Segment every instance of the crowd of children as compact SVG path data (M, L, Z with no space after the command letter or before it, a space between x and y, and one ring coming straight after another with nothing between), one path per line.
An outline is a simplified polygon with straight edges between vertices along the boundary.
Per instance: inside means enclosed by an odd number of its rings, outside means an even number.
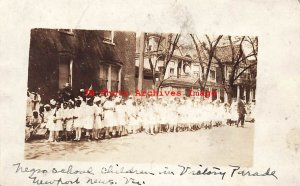
M39 130L43 133L47 134L47 142L73 141L87 140L85 141L104 139L123 136L136 133L144 132L151 135L166 132L172 132L193 131L201 129L209 129L223 125L230 125L238 120L237 103L235 100L232 104L222 103L219 99L213 102L197 99L193 97L166 97L162 98L150 97L143 97L141 98L129 96L126 100L120 96L97 96L88 98L84 98L80 97L63 102L59 102L52 99L49 104L44 105L37 109L35 104L31 108L33 113L27 114L26 127L26 140L29 140ZM253 114L255 104L251 103L246 105L247 114L250 119Z

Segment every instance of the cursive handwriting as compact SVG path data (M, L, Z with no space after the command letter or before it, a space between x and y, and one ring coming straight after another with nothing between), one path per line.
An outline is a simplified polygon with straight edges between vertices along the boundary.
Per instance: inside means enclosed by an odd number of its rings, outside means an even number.
M115 167L112 165L107 166L109 167L102 167L101 172L103 174L107 174L111 173L118 174L139 174L137 175L141 174L150 175L156 175L152 172L143 170L138 170L133 167L130 169L125 169L125 167L123 167L119 168L117 163Z
M231 173L231 177L232 177L236 174L243 176L272 176L277 179L279 178L275 175L276 173L276 171L269 172L271 171L269 167L264 173L260 173L256 171L255 172L251 172L247 170L248 171L244 170L240 170L240 166L236 166L230 165L228 166L233 167L233 169Z
M174 175L176 174L172 171L167 168L169 167L165 167L165 170L159 172L159 174L166 175Z
M169 167L165 166L160 169L154 171L150 171L142 169L138 169L132 166L132 167L119 166L118 164L111 164L107 166L101 167L98 169L91 166L87 169L75 169L72 164L65 168L61 169L54 167L47 169L23 166L20 162L13 165L16 174L23 174L28 178L33 185L54 185L58 186L63 185L75 185L84 183L86 185L101 185L99 184L108 185L146 185L145 180L140 180L139 175L148 176L160 175L169 176L213 176L222 180L226 178L231 179L238 176L247 177L269 177L277 179L276 171L268 168L264 171L256 171L250 170L234 165L230 165L224 170L218 167L207 167L200 164L194 167L183 165L178 165L174 167ZM107 179L105 175L109 176Z
M106 184L110 185L117 184L117 182L112 179L105 180L103 179L96 179L88 178L88 181L87 179L86 183L93 184Z
M125 184L130 184L133 183L131 184L141 185L146 183L143 181L139 181L133 178L129 178L123 177L125 180Z
M56 179L51 180L39 179L36 177L29 176L28 178L33 181L32 182L33 184L42 185L47 185L51 184L52 185L56 184L57 186L62 185L66 185L70 184L71 185L78 184L80 183L79 178L78 176L75 180L63 180L62 178Z
M31 173L30 176L35 176L33 175L41 173L43 174L47 174L48 172L47 170L43 169L39 169L24 167L22 167L20 163L15 163L17 164L13 164L13 166L17 166L16 171L14 172L19 173L19 172L22 173Z
M73 166L71 164L70 166L69 164L68 169L62 169L58 170L55 168L52 169L52 173L57 174L55 173L71 174L89 174L94 175L92 167L91 167L87 170L73 170Z
M181 173L180 171L180 176L182 176L186 174L195 175L220 175L222 176L222 180L223 180L226 173L227 172L221 171L221 169L216 167L212 167L213 170L209 170L208 168L203 169L205 170L197 169L190 169L192 168L188 166L178 165L178 166L182 168ZM202 167L202 165L198 165L200 166L201 169Z

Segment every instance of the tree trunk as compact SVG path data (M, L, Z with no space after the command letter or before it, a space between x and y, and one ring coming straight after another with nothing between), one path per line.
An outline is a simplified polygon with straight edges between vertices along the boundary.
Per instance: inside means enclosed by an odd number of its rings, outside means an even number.
M227 89L227 96L228 102L231 106L233 95L234 89L233 91L233 86L229 85Z
M143 88L143 77L144 79L143 75L144 63L144 59L145 43L145 34L146 33L142 32L140 38L140 47L139 52L140 50L139 61L139 68L138 85L138 89L140 92Z

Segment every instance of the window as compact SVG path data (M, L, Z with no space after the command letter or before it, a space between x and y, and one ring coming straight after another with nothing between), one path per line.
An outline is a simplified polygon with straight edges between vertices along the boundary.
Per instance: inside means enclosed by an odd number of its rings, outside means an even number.
M104 31L103 36L104 37L103 42L105 43L114 44L114 32L112 31Z
M229 68L227 73L227 77L228 81L232 72L231 68L230 70Z
M111 70L111 91L118 91L118 73L119 71L117 67L113 67L112 65Z
M185 74L190 74L191 70L190 64L189 63L185 63L183 67L183 70Z
M71 59L67 56L60 56L59 63L59 89L62 89L66 83L70 83L71 85L72 80L72 76L71 78L72 72L72 63Z
M199 77L199 73L200 72L194 71L193 75L195 76L193 77Z
M174 76L174 68L170 68L170 76Z
M59 32L73 35L74 33L73 34L73 29L58 29Z
M215 80L216 78L216 72L214 70L210 70L210 78L211 80Z
M106 66L102 65L100 65L100 90L108 89L107 88L107 78L108 68Z

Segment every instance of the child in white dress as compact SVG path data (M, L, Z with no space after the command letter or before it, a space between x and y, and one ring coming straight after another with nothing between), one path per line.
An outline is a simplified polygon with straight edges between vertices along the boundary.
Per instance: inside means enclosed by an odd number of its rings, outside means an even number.
M101 120L103 113L103 109L101 105L100 106L101 99L99 97L95 97L94 99L94 103L96 104L93 105L94 109L95 116L94 127L93 126L94 131L93 136L94 134L94 139L97 140L100 138L100 133L102 126L102 120Z
M115 126L117 122L115 116L114 109L115 111L115 102L112 101L112 97L110 96L105 102L103 105L104 115L104 124L106 128L106 132L105 135L109 137L107 138L111 138L112 136L112 132L113 126Z
M69 101L68 103L68 107L66 115L66 130L65 128L66 132L66 140L69 140L72 133L74 127L73 124L74 108L73 101Z
M122 99L119 104L118 102L115 109L116 110L117 122L119 126L118 133L119 136L122 136L122 132L124 135L125 129L125 128L127 121L126 123L127 111L126 106L124 100Z
M76 136L74 140L75 141L80 141L81 137L81 132L82 132L81 130L83 126L84 116L84 109L85 108L81 107L81 103L82 103L80 99L75 99L75 105L76 105L73 112L74 125Z
M85 136L87 141L88 141L92 140L90 139L92 131L94 124L95 114L93 104L93 100L89 98L87 100L87 105L86 105L84 110L85 110L84 114L86 115L84 117L85 119L83 128L87 129L86 130L86 136Z
M64 116L63 112L64 112L62 108L61 109L61 105L62 104L58 103L56 105L56 110L54 114L54 142L59 142L60 138L60 131L63 131L63 120L64 120L63 116Z

